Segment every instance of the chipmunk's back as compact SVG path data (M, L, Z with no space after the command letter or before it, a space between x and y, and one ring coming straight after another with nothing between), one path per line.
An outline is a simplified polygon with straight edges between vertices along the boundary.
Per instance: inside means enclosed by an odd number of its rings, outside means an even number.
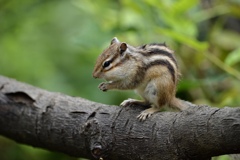
M109 82L104 82L99 85L99 88L103 91L114 89L124 90L133 89L144 99L143 101L133 100L132 99L124 101L121 105L124 106L131 104L138 104L151 106L152 107L144 111L137 117L141 120L144 120L155 112L159 111L161 107L165 105L174 106L180 109L184 109L186 105L179 99L175 98L176 87L178 80L179 75L180 75L176 59L175 59L173 51L168 48L165 44L155 43L134 47L124 42L120 42L116 37L111 42L110 46L98 57L96 64L94 68L93 75L96 78L102 78L107 80Z

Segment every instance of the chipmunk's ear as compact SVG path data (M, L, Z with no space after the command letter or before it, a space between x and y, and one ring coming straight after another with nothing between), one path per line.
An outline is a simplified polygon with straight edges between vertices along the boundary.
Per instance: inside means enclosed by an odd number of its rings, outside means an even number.
M118 37L114 37L111 41L111 45L115 43L120 43L120 41L116 38Z
M123 42L124 43L121 43L119 48L120 54L123 54L127 49L127 44Z

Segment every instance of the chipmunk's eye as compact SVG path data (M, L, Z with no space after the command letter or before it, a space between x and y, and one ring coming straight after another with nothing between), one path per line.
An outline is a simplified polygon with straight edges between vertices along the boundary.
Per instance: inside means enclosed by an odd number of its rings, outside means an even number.
M111 63L113 61L105 61L103 65L103 69L104 68L108 67Z

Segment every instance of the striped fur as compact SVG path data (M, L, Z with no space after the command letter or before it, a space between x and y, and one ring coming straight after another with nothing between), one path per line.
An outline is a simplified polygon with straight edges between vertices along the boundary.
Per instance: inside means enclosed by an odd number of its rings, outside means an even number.
M111 42L110 46L99 56L96 63L94 68L93 75L96 78L101 78L105 79L110 82L105 82L99 85L99 88L104 91L115 89L125 90L128 89L134 89L142 98L143 96L144 101L130 100L125 101L120 105L124 106L130 103L145 104L151 104L152 108L142 112L138 117L140 120L144 120L152 114L158 111L164 105L171 105L177 107L181 109L185 107L179 99L175 98L176 87L178 80L180 74L177 62L174 55L174 52L167 47L165 43L155 43L147 44L136 47L134 47L123 42L121 42L115 37Z
M141 57L142 63L141 67L138 69L143 69L146 71L153 66L166 67L171 75L172 79L172 80L176 85L178 80L179 74L177 62L173 53L173 51L168 48L167 48L165 44L159 44L155 43L153 44L145 45L134 48L134 47L129 46L130 50L129 56L136 57L136 59L139 57ZM144 73L142 76L144 77Z

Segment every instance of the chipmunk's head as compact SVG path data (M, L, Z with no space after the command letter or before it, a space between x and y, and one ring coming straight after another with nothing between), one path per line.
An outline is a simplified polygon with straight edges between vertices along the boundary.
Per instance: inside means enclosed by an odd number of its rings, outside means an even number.
M93 77L96 78L102 78L108 80L116 80L122 77L123 76L125 71L123 70L124 68L123 66L127 57L128 46L126 43L122 42L120 42L115 36L111 41L110 46L105 50L103 52L98 58L95 65L93 73Z

